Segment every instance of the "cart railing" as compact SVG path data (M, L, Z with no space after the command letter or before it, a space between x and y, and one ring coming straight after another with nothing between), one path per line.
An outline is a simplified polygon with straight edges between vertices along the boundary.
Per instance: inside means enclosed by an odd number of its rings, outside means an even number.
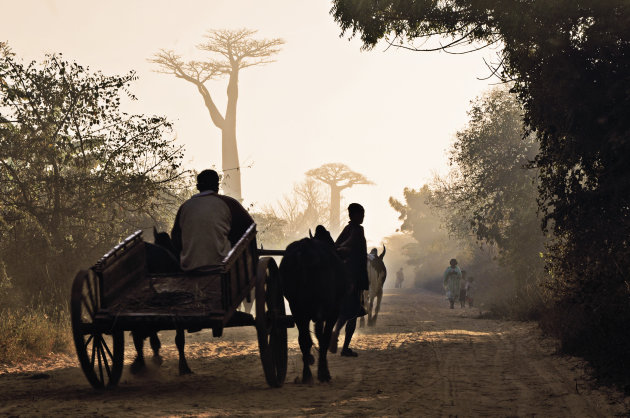
M224 310L235 310L238 306L245 298L249 297L250 291L255 284L258 257L256 251L256 224L252 224L241 238L230 251L223 261L224 268L223 281Z
M169 277L188 276L192 277L205 276L210 280L220 279L220 284L222 296L221 306L224 312L234 311L243 300L250 298L251 290L255 285L257 270L258 256L283 255L284 250L261 250L256 247L256 224L252 224L229 252L220 265L200 271L172 274L153 274L157 278L164 276ZM142 239L142 231L138 230L113 248L100 259L92 268L99 277L99 290L100 308L108 308L124 290L127 285L133 281L142 279L146 274L146 261L144 241Z
M92 268L95 273L99 276L99 290L98 294L101 308L106 308L114 300L118 297L121 291L123 291L127 284L143 276L145 272L145 247L142 238L142 231L139 230L129 236L102 257Z

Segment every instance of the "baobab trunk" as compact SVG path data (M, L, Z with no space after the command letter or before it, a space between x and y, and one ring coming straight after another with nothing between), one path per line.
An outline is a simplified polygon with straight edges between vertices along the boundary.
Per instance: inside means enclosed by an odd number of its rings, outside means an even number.
M222 131L222 168L223 172L222 187L223 193L238 200L240 202L242 201L241 188L241 175L237 145L235 127L230 127L226 126Z
M241 186L241 171L236 138L236 110L238 98L238 67L234 67L230 75L227 91L228 100L224 125L222 129L222 161L223 179L222 184L224 194L233 197L242 203Z
M329 184L330 188L330 230L336 234L339 232L340 226L340 198L341 188L331 184Z

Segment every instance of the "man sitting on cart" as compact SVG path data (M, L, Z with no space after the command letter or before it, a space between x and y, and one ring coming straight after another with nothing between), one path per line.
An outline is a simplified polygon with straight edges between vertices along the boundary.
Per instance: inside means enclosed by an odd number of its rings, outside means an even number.
M227 255L229 251L244 234L247 229L254 221L242 205L236 200L230 197L218 194L219 184L219 176L215 170L205 170L197 175L197 188L199 192L182 204L177 213L171 235L174 246L179 255L182 271L203 270L220 264Z

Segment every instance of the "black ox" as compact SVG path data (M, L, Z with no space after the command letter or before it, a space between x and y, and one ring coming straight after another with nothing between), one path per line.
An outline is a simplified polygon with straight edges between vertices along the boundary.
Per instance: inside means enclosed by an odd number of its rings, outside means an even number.
M154 244L145 242L146 269L147 274L156 273L165 274L172 273L177 274L182 273L176 252L168 233L164 232L158 232L154 227L153 231L154 237ZM130 367L131 374L136 374L142 372L146 367L143 354L144 340L149 338L153 354L152 360L156 365L161 365L163 361L159 353L161 347L161 343L155 329L133 330L132 335L137 355ZM187 363L184 352L185 342L185 338L184 329L177 328L176 332L176 336L175 340L179 355L179 371L180 375L192 373Z
M334 242L330 234L322 225L316 227L315 236L294 242L287 247L279 268L283 283L283 290L299 332L298 338L303 360L303 368L302 383L313 383L313 377L309 366L315 362L310 352L313 342L311 338L309 326L312 320L315 324L315 332L319 346L318 373L318 381L327 382L331 380L326 357L332 331L339 314L341 300L347 286L343 262L336 254Z

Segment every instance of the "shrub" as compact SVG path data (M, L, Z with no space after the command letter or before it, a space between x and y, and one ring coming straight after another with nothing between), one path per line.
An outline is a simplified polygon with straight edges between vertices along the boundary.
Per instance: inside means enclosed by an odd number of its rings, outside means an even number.
M5 309L0 312L0 363L13 363L47 355L53 352L70 352L72 348L72 338L69 315L66 310L58 309L49 314L40 306L20 309Z

